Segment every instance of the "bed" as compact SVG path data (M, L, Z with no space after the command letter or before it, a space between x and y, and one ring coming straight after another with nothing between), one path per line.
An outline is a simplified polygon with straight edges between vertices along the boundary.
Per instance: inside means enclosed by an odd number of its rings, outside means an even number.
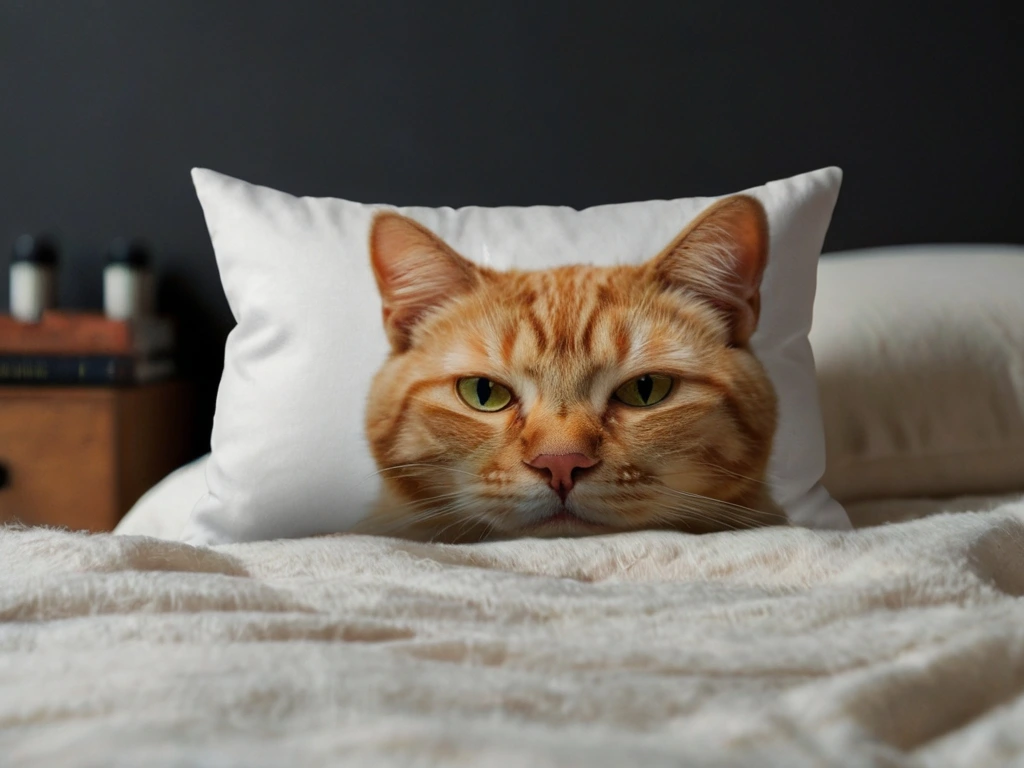
M332 764L577 765L1011 765L1024 757L1024 497L968 499L890 509L914 520L846 533L781 528L695 537L653 532L578 540L531 540L460 547L351 536L221 546L206 550L155 538L10 529L0 533L0 643L0 751L7 765L325 765Z
M658 531L570 540L528 540L451 547L352 535L195 548L175 539L202 484L203 460L184 468L142 500L113 535L8 527L0 536L0 764L61 766L498 765L504 766L749 765L1024 766L1024 430L1024 338L1002 293L981 303L963 285L965 256L951 252L933 256L926 286L897 278L913 254L872 253L824 261L820 275L815 341L829 449L828 485L844 500L855 530L762 529L695 536ZM913 302L913 289L935 297L944 273L963 299L961 312L942 305L921 322L896 322L888 315ZM971 256L967 268L1018 294L1020 250ZM957 360L925 366L920 349L930 345ZM849 296L867 270L872 304Z

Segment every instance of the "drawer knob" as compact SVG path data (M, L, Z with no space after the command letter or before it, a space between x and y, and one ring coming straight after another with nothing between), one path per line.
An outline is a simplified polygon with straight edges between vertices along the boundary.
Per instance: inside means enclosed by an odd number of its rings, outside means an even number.
M10 479L10 474L5 464L0 461L0 490L4 489L9 483Z

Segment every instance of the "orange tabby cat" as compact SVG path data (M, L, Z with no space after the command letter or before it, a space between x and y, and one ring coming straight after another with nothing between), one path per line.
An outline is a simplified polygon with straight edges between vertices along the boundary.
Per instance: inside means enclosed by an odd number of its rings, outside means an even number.
M497 271L472 264L420 224L392 212L377 215L369 235L372 264L383 302L383 318L392 353L374 379L366 419L367 435L383 479L382 498L356 530L422 540L465 542L496 538L583 535L656 528L703 532L788 522L769 496L764 477L776 424L776 400L770 381L748 346L759 317L759 289L768 254L767 220L761 204L749 196L733 196L711 205L658 255L644 265L613 267L570 266L541 271Z

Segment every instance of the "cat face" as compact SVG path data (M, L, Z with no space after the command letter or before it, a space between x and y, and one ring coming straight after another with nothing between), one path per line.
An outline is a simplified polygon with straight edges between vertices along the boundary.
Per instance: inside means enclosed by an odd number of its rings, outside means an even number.
M752 198L737 195L714 204L648 263L633 267L574 266L534 272L501 272L475 266L422 226L395 213L378 214L371 229L370 250L392 354L374 378L365 427L384 485L379 505L357 530L424 540L466 541L523 536L568 536L654 528L706 531L785 522L767 494L764 476L776 423L776 401L768 377L746 344L757 325L760 283L767 257L767 224L762 206Z

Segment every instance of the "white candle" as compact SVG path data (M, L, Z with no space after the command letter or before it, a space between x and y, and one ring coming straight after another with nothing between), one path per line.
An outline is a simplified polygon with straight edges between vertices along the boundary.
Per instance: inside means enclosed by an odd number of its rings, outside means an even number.
M129 243L123 239L117 239L111 245L108 251L108 262L103 273L104 293L104 310L107 317L119 320L130 320L151 314L153 310L151 273L148 267L148 255L144 247L138 243Z
M10 269L10 312L13 317L23 322L39 322L44 311L55 306L56 300L56 249L48 242L39 240L29 235L23 235L15 242Z

